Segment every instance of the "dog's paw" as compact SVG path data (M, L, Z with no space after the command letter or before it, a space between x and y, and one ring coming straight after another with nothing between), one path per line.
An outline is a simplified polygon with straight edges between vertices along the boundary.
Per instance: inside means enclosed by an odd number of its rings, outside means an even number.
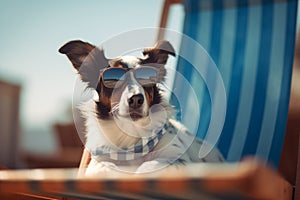
M169 165L167 162L163 162L156 160L152 160L154 161L149 161L145 162L138 167L136 171L136 173L146 173L153 172L157 170L161 169Z
M114 171L118 168L114 163L108 162L96 162L91 161L87 169L86 170L85 175L88 176L93 176L98 175L102 173L106 173L109 172Z

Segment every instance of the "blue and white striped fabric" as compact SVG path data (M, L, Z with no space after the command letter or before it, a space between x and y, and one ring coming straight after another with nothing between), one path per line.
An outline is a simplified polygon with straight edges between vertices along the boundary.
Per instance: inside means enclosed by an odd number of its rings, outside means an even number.
M148 154L157 144L165 133L168 132L171 127L167 122L162 129L154 136L141 138L136 144L132 146L127 148L122 148L124 149L115 146L107 145L100 146L91 152L93 158L100 161L104 159L100 159L102 158L107 158L113 160L126 161L136 159L144 156Z
M297 0L213 0L186 0L184 3L186 12L183 33L194 39L202 45L217 65L223 79L227 96L227 109L224 127L218 142L218 147L228 161L237 161L247 155L255 155L278 167L284 137L286 124L290 91L290 86L294 49L297 4ZM177 71L183 74L193 86L200 104L201 114L197 136L203 139L207 131L211 115L211 99L202 78L187 61L179 57ZM183 41L181 45L181 50L193 53L193 49L187 47ZM180 88L180 84L175 79L173 87ZM193 108L187 99L184 106ZM190 113L182 113L182 115L190 115ZM193 59L198 59L196 54ZM216 88L214 93L218 92Z

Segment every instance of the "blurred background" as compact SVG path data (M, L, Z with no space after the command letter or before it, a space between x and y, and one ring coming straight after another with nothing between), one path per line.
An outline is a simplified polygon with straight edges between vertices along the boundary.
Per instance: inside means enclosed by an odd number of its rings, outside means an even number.
M78 166L82 150L82 143L78 137L73 123L72 110L72 97L76 74L67 58L57 52L64 43L74 39L80 39L98 45L109 38L126 31L146 27L155 27L159 26L164 1L131 0L125 1L109 0L91 0L87 1L71 0L61 1L57 0L49 1L29 0L25 1L9 0L0 0L0 96L0 165L8 168L41 167L74 167ZM299 32L298 34L298 47L295 60L295 71L293 78L291 108L294 113L300 113L300 99ZM177 4L171 8L167 27L181 32L184 13L183 5ZM153 34L153 38L146 38L155 42L157 36ZM300 25L298 8L298 33Z
M8 0L0 0L0 93L0 166L11 168L36 167L62 167L77 166L82 152L81 142L77 135L73 124L72 109L72 97L76 76L75 71L66 56L58 53L58 49L65 43L74 39L80 39L98 45L110 38L125 31L146 27L155 27L159 26L163 4L163 0L152 1L140 0L121 1L113 0L92 0L88 1L70 0L61 1L57 0L51 1L30 0L26 1ZM181 5L177 5L171 11L170 15L176 15L176 20L172 20L170 26L180 31L184 12ZM153 34L153 38L146 38L155 42L157 36Z

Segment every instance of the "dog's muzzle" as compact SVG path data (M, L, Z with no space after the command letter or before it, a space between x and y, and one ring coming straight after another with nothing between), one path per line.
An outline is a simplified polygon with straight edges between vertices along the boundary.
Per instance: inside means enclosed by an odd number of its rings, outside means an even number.
M127 77L127 84L126 88L123 92L120 101L120 107L119 114L122 116L126 116L126 115L131 117L133 121L135 121L141 118L146 116L148 112L148 108L145 97L145 93L143 88L135 79L132 73L128 72L129 73Z

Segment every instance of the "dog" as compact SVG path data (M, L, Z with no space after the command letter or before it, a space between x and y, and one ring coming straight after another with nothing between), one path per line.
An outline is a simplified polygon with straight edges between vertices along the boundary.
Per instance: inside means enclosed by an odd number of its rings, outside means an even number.
M217 148L213 148L205 157L199 158L199 149L204 146L204 142L198 139L185 128L182 124L174 119L174 109L168 102L164 96L164 92L159 85L163 83L167 74L165 66L169 56L176 56L173 46L167 41L159 41L154 47L143 50L143 57L127 56L123 56L111 59L107 59L102 48L99 48L89 43L78 40L74 40L63 45L59 50L59 52L66 55L80 75L82 81L86 83L88 88L96 91L97 98L84 103L80 107L86 121L86 147L91 153L91 160L86 170L86 175L92 175L104 170L117 169L122 166L129 166L137 173L143 173L163 168L171 164L184 164L194 162L224 162L224 158Z

